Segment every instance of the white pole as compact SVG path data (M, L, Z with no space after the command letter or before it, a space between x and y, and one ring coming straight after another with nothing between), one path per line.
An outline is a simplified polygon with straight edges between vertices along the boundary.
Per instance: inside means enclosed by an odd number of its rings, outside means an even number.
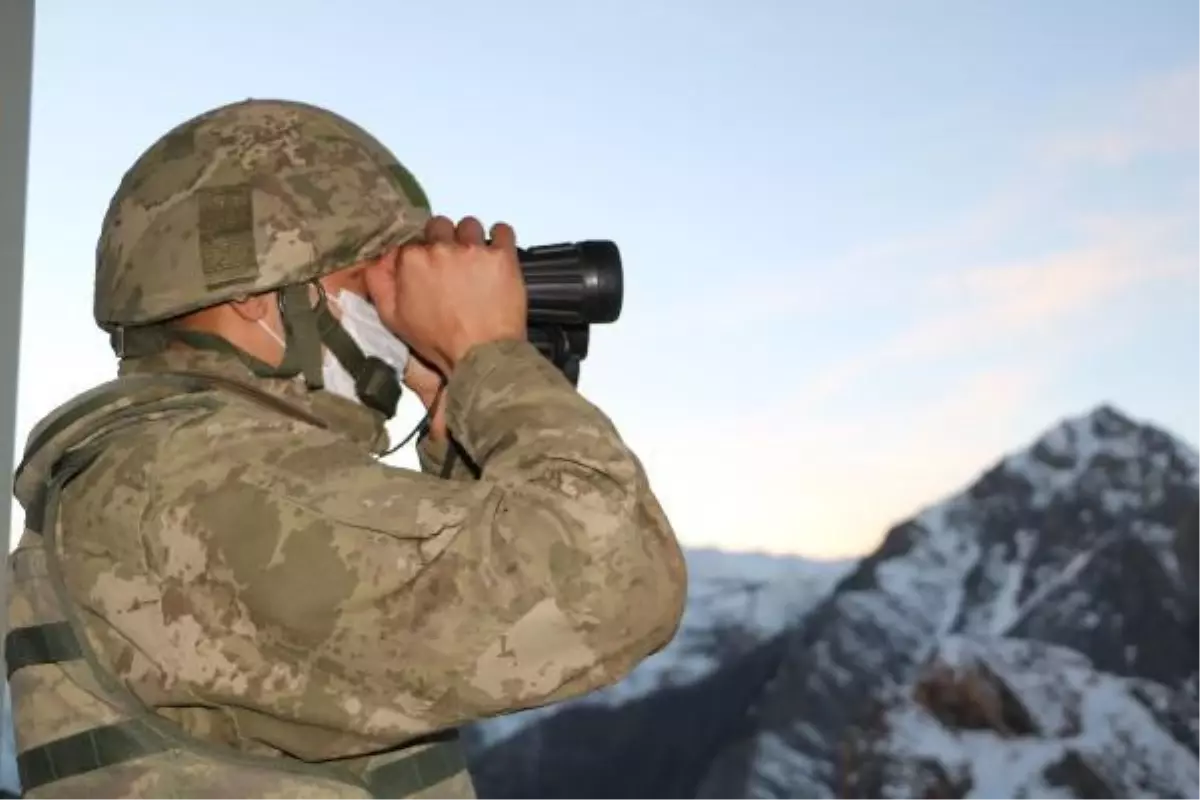
M12 512L11 480L16 446L15 435L20 346L31 100L34 0L3 0L0 4L0 465L7 477L0 524L5 544L10 545L14 532L10 531Z
M3 0L0 4L0 465L8 477L0 523L5 544L9 546L15 533L10 531L12 511L11 475L14 468L16 415L20 344L31 100L34 0Z
M12 517L12 477L16 444L16 418L18 390L27 188L29 153L35 0L0 0L0 467L5 475L3 497L0 507L0 526L7 554L15 532L10 530ZM6 681L3 696L3 715L0 719L0 796L9 791L16 797L19 790L11 739L11 717ZM6 607L6 581L0 578L0 610ZM6 613L0 613L0 634L5 634ZM0 653L3 639L0 635Z

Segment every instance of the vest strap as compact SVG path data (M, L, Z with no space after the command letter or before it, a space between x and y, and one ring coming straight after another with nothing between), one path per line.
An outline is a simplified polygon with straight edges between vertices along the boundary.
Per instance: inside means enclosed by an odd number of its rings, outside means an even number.
M8 680L17 671L25 667L68 661L83 658L83 653L68 621L59 622L28 626L10 630L5 639L5 656Z
M165 740L152 741L137 734L146 730L137 720L130 720L83 731L30 749L18 755L17 762L23 793L28 793L40 786L88 772L168 750L170 746Z
M38 487L26 509L25 528L32 533L43 536L51 490L56 491L92 464L101 452L95 446L65 453L51 468L46 482Z
M427 748L387 763L367 772L364 777L369 792L376 798L398 798L409 797L427 789L467 769L465 758L456 738L448 742L439 742Z

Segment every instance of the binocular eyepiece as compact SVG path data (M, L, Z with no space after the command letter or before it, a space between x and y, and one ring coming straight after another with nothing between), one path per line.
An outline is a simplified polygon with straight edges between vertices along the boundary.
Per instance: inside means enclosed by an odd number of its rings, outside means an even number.
M529 341L564 374L573 385L577 385L581 363L588 351L591 324L609 324L619 319L623 303L623 271L618 246L607 239L537 246L517 251L526 286L528 301L527 324Z

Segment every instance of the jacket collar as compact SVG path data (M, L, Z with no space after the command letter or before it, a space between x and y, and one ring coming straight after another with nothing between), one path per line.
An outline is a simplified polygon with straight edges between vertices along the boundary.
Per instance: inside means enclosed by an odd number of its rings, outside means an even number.
M319 418L335 432L345 436L376 454L384 453L389 445L383 415L358 403L322 390L309 391L300 375L290 379L258 377L234 355L192 348L181 345L173 345L150 356L121 359L118 372L120 376L155 372L184 371L207 374L234 380L253 388L281 398Z

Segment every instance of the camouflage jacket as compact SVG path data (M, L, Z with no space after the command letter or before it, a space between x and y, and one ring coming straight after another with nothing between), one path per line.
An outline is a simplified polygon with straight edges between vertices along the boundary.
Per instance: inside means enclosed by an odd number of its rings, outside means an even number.
M320 763L380 751L476 719L562 700L613 683L672 638L682 613L687 577L678 544L640 465L611 423L526 342L503 342L478 347L456 368L445 394L448 428L482 473L438 477L446 447L420 442L421 473L390 467L375 458L387 445L381 418L359 405L287 380L257 379L233 357L181 348L121 365L121 374L190 370L224 376L268 392L299 413L285 413L231 391L213 389L208 408L169 408L47 435L37 453L27 453L16 482L17 497L28 509L56 456L89 436L106 440L93 463L63 488L55 527L64 583L98 661L150 709L197 738L251 754ZM67 722L14 699L17 740L46 741L71 732ZM9 605L9 627L22 625L20 597Z

